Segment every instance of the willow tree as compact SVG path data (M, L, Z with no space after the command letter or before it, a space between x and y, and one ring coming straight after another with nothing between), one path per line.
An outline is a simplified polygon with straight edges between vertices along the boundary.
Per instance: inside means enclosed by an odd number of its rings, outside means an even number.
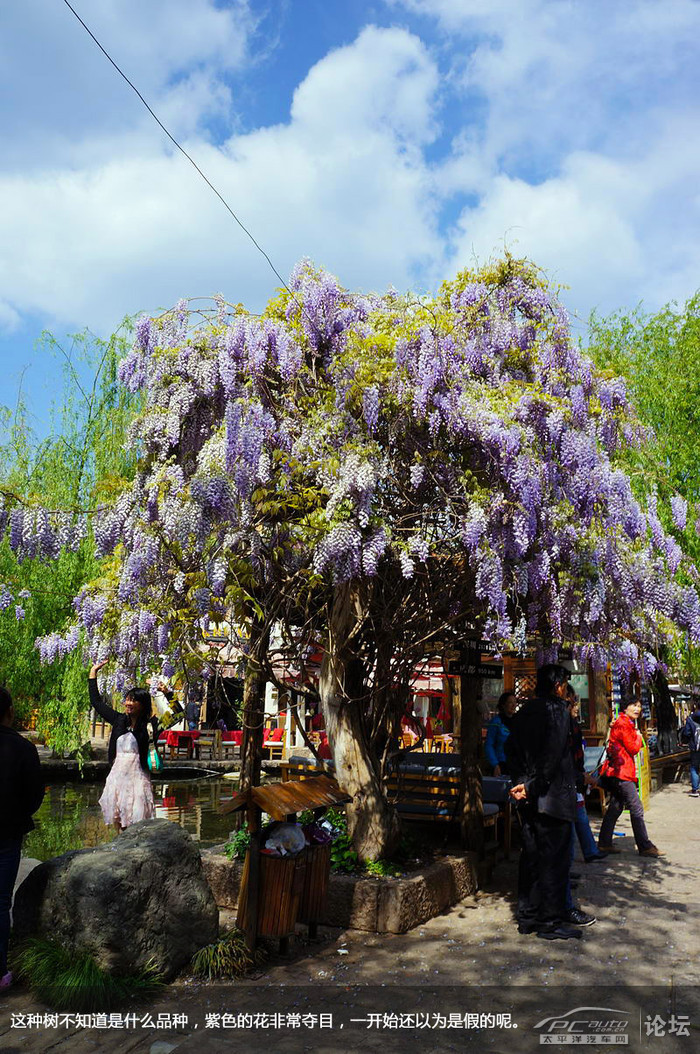
M39 729L58 751L75 750L86 739L85 696L80 654L63 646L53 666L42 668L34 640L52 631L64 629L74 618L73 599L83 583L96 575L97 567L86 510L93 507L98 496L111 500L128 483L135 461L123 448L127 427L140 399L129 394L117 380L117 365L130 346L128 323L107 341L86 332L74 335L63 344L46 332L39 343L39 353L62 361L62 383L53 402L49 433L44 439L35 436L21 393L14 410L0 410L0 612L4 612L0 629L0 680L11 690L19 716L26 719L33 708L39 711Z
M643 644L675 624L700 637L700 600L678 577L682 554L676 539L633 496L629 479L616 462L621 443L638 435L621 380L600 374L571 341L566 315L532 266L509 258L476 274L463 272L434 298L353 295L331 276L303 262L260 318L218 302L211 314L183 303L159 318L140 321L134 346L119 368L122 384L145 399L130 438L139 463L133 484L94 517L93 530L104 573L76 598L77 626L68 637L41 641L44 656L84 639L92 659L113 658L112 681L120 685L138 673L208 673L202 638L210 624L238 628L247 669L246 712L251 741L260 730L262 672L273 629L290 653L313 642L323 647L320 694L339 779L351 796L350 823L358 849L365 858L384 855L398 835L397 817L384 792L379 744L398 723L412 669L424 651L468 634L490 641L493 650L522 650L534 636L547 652L572 643L586 659L650 673L658 659Z

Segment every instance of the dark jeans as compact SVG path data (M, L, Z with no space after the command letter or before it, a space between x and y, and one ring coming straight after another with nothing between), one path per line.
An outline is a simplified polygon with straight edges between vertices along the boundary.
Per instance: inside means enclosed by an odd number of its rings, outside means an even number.
M517 922L524 925L535 925L544 928L567 921L568 913L567 899L571 841L573 832L572 822L525 809L521 811L522 833L522 848L519 865Z
M22 837L0 839L0 977L4 976L7 971L7 958L10 928L10 910L15 882L19 868Z
M691 750L690 755L690 763L689 768L690 772L691 788L693 792L697 792L700 788L700 751Z
M630 815L633 832L638 850L645 850L653 845L648 835L644 819L644 813L642 804L638 794L636 783L612 777L604 777L603 785L609 794L608 806L599 833L598 843L601 848L611 845L613 839L614 827L624 808L628 808Z

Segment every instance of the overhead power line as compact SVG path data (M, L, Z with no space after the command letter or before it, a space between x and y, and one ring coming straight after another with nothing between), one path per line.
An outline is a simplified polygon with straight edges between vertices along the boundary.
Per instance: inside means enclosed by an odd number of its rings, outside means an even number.
M138 89L108 52L68 0L63 1L116 71L133 91L161 129L181 154L186 158L224 206L231 216L257 249L262 255L284 288L293 296L292 292L267 253L258 242L250 231L239 218L220 192L213 184L191 156L181 145L163 123Z

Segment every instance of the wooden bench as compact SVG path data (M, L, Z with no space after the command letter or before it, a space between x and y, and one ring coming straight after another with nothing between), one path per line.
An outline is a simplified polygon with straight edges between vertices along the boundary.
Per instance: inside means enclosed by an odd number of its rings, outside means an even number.
M325 772L331 775L335 775L335 763L331 760L318 761L314 758L298 755L294 755L281 762L280 770L282 782L287 782L291 780L303 780Z
M389 799L393 801L402 818L418 822L458 822L461 761L456 755L443 753L427 754L416 752L399 763L388 779ZM493 840L486 846L487 850L502 845L505 857L509 856L511 845L512 817L510 793L511 779L498 777L482 777L482 801L484 830L493 832Z
M659 786L666 782L679 782L684 769L690 759L690 753L687 747L671 752L650 758L650 771L652 779Z
M460 779L460 759L454 755L439 753L430 755L419 751L408 756L388 778L388 794L403 819L416 822L457 822ZM484 828L495 836L486 848L492 849L501 844L505 857L509 856L511 845L512 819L511 800L508 793L512 782L507 778L482 777L482 792ZM306 757L294 756L281 764L282 781L305 779L324 771L333 774L336 768L332 760L320 763Z

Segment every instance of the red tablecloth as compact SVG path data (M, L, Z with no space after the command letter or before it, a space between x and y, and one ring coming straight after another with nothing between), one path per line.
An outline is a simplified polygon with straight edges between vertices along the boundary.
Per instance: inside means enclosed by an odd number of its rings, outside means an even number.
M186 731L168 730L159 736L159 742L164 742L168 746L178 746L178 740L187 737L194 743L201 734L199 730Z
M222 732L222 742L232 742L238 745L242 745L243 735L242 731L228 731L226 732Z

